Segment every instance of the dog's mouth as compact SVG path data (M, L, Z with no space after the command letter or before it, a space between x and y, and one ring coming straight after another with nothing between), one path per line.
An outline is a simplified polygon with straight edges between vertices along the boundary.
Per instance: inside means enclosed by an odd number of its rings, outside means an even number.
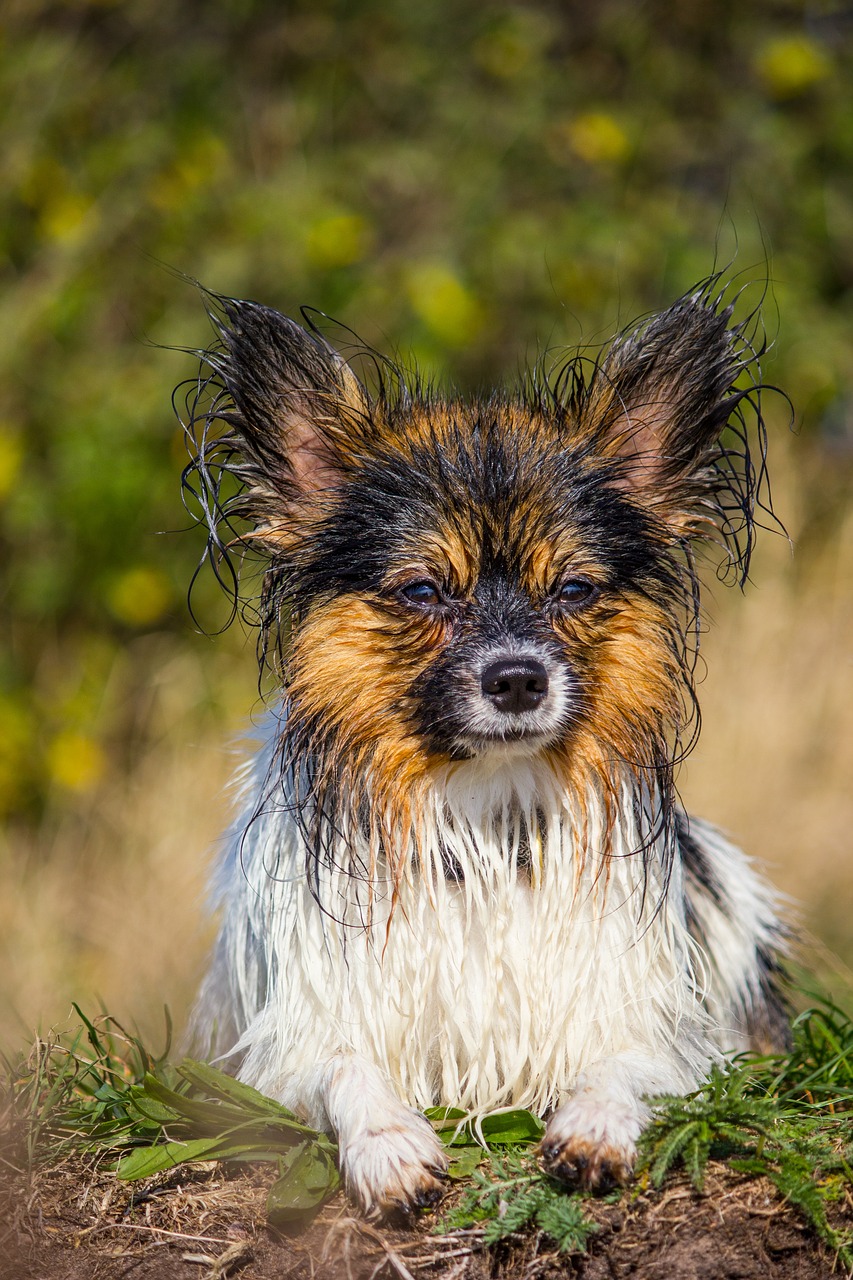
M486 747L523 742L537 743L545 741L551 741L556 736L554 727L522 722L521 723L504 725L492 732L484 732L471 734L469 739Z
M506 728L502 733L484 734L463 734L456 740L459 754L469 757L501 756L518 758L532 756L555 743L561 735L555 730L543 730L530 727Z

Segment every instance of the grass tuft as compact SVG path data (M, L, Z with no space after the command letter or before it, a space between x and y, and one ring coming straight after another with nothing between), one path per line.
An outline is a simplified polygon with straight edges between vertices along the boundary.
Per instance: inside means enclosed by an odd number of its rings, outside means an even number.
M287 1108L211 1066L187 1059L174 1066L168 1060L172 1031L167 1013L166 1047L159 1057L152 1056L138 1040L107 1014L91 1020L75 1005L83 1026L69 1039L37 1040L28 1057L8 1072L11 1108L22 1124L29 1167L59 1162L70 1153L90 1154L112 1161L117 1177L132 1182L187 1163L207 1160L276 1162L280 1174L268 1196L268 1215L275 1225L287 1227L310 1218L338 1187L337 1148L328 1137L304 1125Z
M724 1070L715 1067L705 1085L686 1097L655 1098L653 1120L642 1136L637 1172L646 1174L656 1189L681 1164L697 1191L702 1191L709 1159L717 1157L745 1176L766 1176L789 1203L797 1208L847 1271L853 1270L853 1230L836 1230L827 1219L827 1206L852 1192L853 1174L853 1022L835 1003L824 999L795 1019L792 1027L793 1047L787 1055L743 1055Z

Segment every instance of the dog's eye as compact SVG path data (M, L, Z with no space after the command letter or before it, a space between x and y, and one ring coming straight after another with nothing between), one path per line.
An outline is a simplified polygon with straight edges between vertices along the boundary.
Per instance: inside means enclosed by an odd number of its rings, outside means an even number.
M406 600L414 604L428 607L442 604L442 596L436 584L429 580L417 580L402 587L400 593Z
M583 579L572 579L564 583L557 595L557 604L572 609L589 603L598 596L598 588L592 583Z

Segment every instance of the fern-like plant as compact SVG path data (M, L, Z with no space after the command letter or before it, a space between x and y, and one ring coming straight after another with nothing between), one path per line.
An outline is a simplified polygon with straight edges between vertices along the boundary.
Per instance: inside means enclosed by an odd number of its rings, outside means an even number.
M851 1193L853 1173L853 1023L836 1006L824 1004L799 1018L794 1025L794 1046L790 1054L771 1057L744 1056L728 1070L714 1068L706 1084L689 1096L655 1098L653 1119L641 1139L638 1169L658 1188L675 1168L683 1164L696 1190L702 1191L709 1158L720 1156L733 1169L745 1175L767 1177L802 1214L847 1270L853 1270L853 1231L834 1229L827 1216L827 1205Z
M778 1106L770 1097L755 1096L753 1079L745 1070L728 1074L715 1065L706 1084L687 1097L669 1096L656 1099L654 1117L643 1136L637 1172L648 1171L652 1184L658 1188L672 1167L679 1161L684 1164L696 1189L702 1191L708 1161L714 1147L727 1152L749 1149L769 1136L778 1120Z
M441 1234L484 1224L484 1244L493 1244L531 1224L549 1236L561 1251L585 1252L588 1238L600 1228L584 1214L582 1201L543 1173L530 1153L510 1150L502 1156L490 1155L487 1171L477 1169L457 1206L444 1216L436 1229Z

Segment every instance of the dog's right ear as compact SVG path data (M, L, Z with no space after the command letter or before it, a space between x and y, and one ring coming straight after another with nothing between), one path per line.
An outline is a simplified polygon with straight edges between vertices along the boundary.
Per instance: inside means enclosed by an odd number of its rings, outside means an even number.
M368 394L340 355L320 337L272 309L254 303L221 299L225 319L214 315L224 348L206 356L224 385L234 407L217 414L235 430L235 445L242 458L234 471L246 485L246 511L256 523L254 537L277 542L287 510L302 499L314 499L339 485L350 459L372 427Z

